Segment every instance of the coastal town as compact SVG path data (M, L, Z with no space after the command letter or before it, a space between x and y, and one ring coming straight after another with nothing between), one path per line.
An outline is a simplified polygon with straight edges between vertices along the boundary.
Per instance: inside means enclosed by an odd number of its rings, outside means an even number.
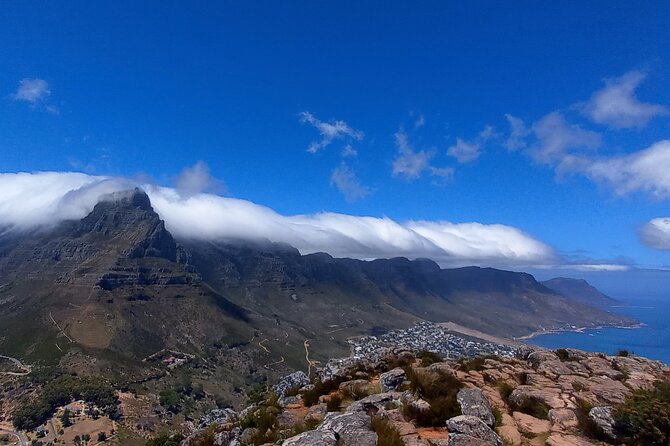
M408 328L393 330L377 336L367 336L349 339L352 349L352 358L362 358L370 356L389 347L404 348L411 351L429 351L437 353L446 359L457 359L463 357L470 357L486 355L494 355L506 357L514 356L517 346L486 341L457 335L440 324L428 322L420 322Z

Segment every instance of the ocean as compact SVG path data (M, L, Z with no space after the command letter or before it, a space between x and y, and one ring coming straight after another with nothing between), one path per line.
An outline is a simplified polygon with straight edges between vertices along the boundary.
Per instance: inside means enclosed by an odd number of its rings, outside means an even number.
M670 364L670 298L655 297L623 298L618 298L626 305L608 308L608 310L618 313L629 315L645 325L640 328L612 328L588 329L581 332L562 332L539 335L526 341L532 344L553 349L563 347L570 347L590 351L614 354L620 350L624 349L636 354L661 361Z

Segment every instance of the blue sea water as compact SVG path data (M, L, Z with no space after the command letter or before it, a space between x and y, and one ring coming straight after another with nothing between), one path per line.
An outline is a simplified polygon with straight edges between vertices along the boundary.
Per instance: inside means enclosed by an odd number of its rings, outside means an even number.
M529 339L529 343L548 348L572 347L588 351L601 352L613 354L622 349L670 364L670 299L666 299L658 298L647 298L625 299L626 306L607 308L610 311L631 316L644 324L641 328L612 328L590 329L579 332L565 332L545 334Z

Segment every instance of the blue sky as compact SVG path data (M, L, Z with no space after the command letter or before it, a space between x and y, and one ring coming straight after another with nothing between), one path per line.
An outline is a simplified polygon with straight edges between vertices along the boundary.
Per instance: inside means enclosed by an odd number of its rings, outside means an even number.
M510 225L549 247L562 264L630 264L640 267L670 267L670 208L670 28L670 6L665 2L461 2L232 2L185 4L174 2L73 2L68 5L29 1L3 4L0 16L0 172L56 171L141 179L165 186L176 186L194 164L195 188L262 204L285 216L326 211L356 216L388 217L399 222L414 220Z

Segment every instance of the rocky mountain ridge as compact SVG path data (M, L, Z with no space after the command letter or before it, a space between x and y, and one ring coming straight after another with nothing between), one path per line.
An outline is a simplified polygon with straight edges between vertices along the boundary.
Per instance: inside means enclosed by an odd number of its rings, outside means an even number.
M273 444L287 446L436 446L498 446L509 445L532 446L590 446L622 443L630 433L618 425L616 410L635 393L670 379L670 366L638 356L611 356L570 349L546 350L522 346L514 357L489 356L459 361L443 361L429 353L395 349L380 350L370 357L331 361L318 371L316 380L310 381L304 373L297 372L285 377L273 388L274 392L265 402L249 407L238 414L231 410L215 411L203 420L195 431L182 442L182 446Z

